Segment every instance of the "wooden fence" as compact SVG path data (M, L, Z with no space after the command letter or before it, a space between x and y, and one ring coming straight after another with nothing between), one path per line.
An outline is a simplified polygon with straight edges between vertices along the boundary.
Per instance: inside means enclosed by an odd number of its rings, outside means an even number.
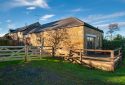
M31 59L40 59L42 57L50 56L54 56L53 47L51 46L0 46L0 61L5 61L16 60L20 60L25 59L23 60L27 61Z
M67 57L67 60L73 61L72 62L79 63L79 64L85 64L91 67L95 67L96 69L97 65L101 65L101 66L97 66L104 69L105 70L105 67L106 67L106 70L114 71L114 70L119 63L119 62L121 62L122 59L122 49L121 48L115 49L115 50L95 50L95 49L84 49L84 50L83 49L77 49L74 51L73 50L70 50L69 57ZM107 68L106 66L109 66L109 68ZM105 67L101 67L105 65ZM91 52L89 53L89 52Z
M70 49L69 56L64 57L64 59L71 61L75 63L83 64L88 66L91 67L99 68L105 70L114 71L114 70L119 63L122 59L122 55L121 48L117 48L119 49L111 50L103 50L87 49L83 49L85 50L81 49L71 50ZM55 56L54 48L51 46L0 46L0 61L4 61L17 60L24 60L26 61L36 59L41 59L42 57Z

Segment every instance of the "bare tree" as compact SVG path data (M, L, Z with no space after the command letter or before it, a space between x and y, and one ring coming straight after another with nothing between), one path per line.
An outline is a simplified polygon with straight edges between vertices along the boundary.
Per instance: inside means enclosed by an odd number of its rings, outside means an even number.
M119 30L119 27L117 23L113 23L115 24L109 24L108 28L109 30L110 31L106 32L110 34L110 40L114 39L113 38L113 34L114 32Z
M47 40L48 42L47 43L52 46L54 47L54 54L56 52L57 48L61 47L59 46L65 43L69 43L67 42L69 38L68 34L67 29L54 29L52 30L48 30L47 33Z
M41 46L44 46L44 40L43 33L36 33L37 40L36 43Z

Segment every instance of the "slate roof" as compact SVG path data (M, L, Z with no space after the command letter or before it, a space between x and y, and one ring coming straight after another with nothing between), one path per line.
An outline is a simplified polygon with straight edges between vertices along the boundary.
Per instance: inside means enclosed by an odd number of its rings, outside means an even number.
M52 22L45 24L41 25L41 28L35 29L30 32L31 33L36 33L40 32L44 30L56 29L63 28L70 28L71 27L83 25L83 22L80 21L74 18L68 18L64 19Z
M9 32L12 33L16 33L16 30L14 29L9 29Z
M37 23L34 23L28 26L27 25L23 31L23 34L25 35L29 33L31 33L29 32L35 29L41 29L41 24L39 22L35 22Z
M30 31L36 29L41 28L41 24L39 22L35 22L37 23L34 23L30 25L19 28L18 28L13 32L23 32L24 35L28 34Z
M16 31L23 31L24 35L30 33L37 33L41 32L45 30L58 29L65 28L69 28L77 26L82 26L82 25L90 28L98 31L103 33L103 31L93 26L88 24L85 22L84 22L77 18L71 17L69 18L63 19L56 21L41 25L39 22L34 23L26 27L24 27L16 29Z
M69 28L77 26L82 26L83 25L87 27L89 27L93 29L98 31L103 32L103 31L93 26L88 24L85 22L84 22L77 18L72 17L68 18L56 21L45 24L41 25L41 28L35 29L34 29L28 33L38 33L45 30L58 29L65 28Z

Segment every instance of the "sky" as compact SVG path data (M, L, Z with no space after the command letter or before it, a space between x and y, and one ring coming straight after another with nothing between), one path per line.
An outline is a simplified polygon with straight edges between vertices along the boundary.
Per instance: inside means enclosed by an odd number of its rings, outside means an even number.
M106 34L108 30L108 25L111 24L118 23L120 30L116 32L116 34L120 34L124 36L125 36L125 0L0 0L0 35L3 35L7 33L9 29L14 29L37 22L38 21L42 24L48 23L53 21L65 18L71 17L75 17L81 19L81 20L90 24L96 27L97 27L105 32L104 34Z

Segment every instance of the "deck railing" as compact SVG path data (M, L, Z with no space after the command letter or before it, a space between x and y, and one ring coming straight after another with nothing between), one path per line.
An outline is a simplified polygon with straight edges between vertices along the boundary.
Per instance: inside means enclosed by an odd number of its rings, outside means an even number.
M119 49L111 50L107 50L93 49L80 49L70 50L70 54L69 52L70 56L72 53L75 53L79 55L78 57L81 56L83 58L90 57L94 59L96 59L94 57L96 57L98 59L102 59L103 60L104 59L105 61L105 58L115 59L120 56L121 56L122 52L121 53L122 48L117 48ZM93 57L92 56L88 56L90 55L86 52L94 52L91 54L96 56ZM101 54L99 55L95 55L97 54ZM104 56L107 55L109 56ZM100 57L97 57L98 56Z
M70 50L69 57L69 59L71 59L75 61L75 59L80 61L82 64L82 61L86 59L86 60L89 59L87 60L92 60L106 62L111 62L112 64L112 68L113 66L114 70L118 63L119 65L119 61L123 60L122 59L122 48L117 48L119 49L111 50L107 50L93 49L80 49Z

